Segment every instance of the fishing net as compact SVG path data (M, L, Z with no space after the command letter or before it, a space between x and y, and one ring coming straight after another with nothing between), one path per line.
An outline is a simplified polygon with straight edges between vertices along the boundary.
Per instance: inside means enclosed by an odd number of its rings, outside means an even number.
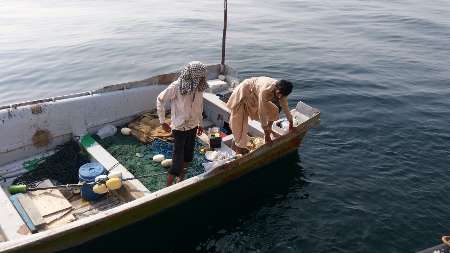
M167 158L172 158L173 143L164 140L156 139L153 142L145 146L144 153L144 157L147 156L151 159L155 155L159 154L163 154ZM198 175L204 172L204 168L202 164L206 162L205 156L201 151L202 148L205 148L205 146L197 140L196 140L194 148L194 156L193 160L190 164L188 169L186 173L187 178Z
M57 151L52 155L46 157L25 162L22 166L28 171L14 180L13 184L23 184L32 185L37 182L41 181L45 179L50 179L60 184L69 184L78 182L78 168L84 164L89 162L89 158L88 155L82 152L78 144L74 141L70 141L57 147Z
M128 126L131 130L131 134L137 138L140 141L144 143L149 143L156 139L164 139L171 140L172 136L170 132L169 133L162 129L158 117L155 112L149 112L141 115L135 120L128 124ZM170 124L170 118L166 118L166 123Z
M168 171L160 165L162 164L152 161L153 155L162 154L168 159L172 158L173 143L167 140L155 139L150 143L144 144L140 142L132 136L124 136L119 133L115 135L102 140L94 136L97 141L113 156L123 165L136 177L163 173ZM195 146L194 158L190 165L186 173L186 178L201 174L204 170L202 163L206 161L203 154L199 151L203 146L201 143L197 142ZM139 180L151 191L156 191L165 187L167 178L165 174L144 178Z
M94 135L93 138L101 145L136 177L148 175L159 174L151 177L139 179L150 191L156 191L166 186L166 174L161 174L168 171L159 164L152 161L153 155L162 154L168 159L172 158L173 143L168 140L164 140L155 138L148 144L142 143L133 136L126 136L119 133L115 135L101 140L98 136ZM88 154L82 152L77 142L73 141L67 143L58 147L56 152L52 155L42 158L31 160L24 163L23 166L28 172L16 178L13 183L32 185L45 179L50 179L59 184L69 184L79 182L78 171L83 164L90 162ZM204 154L199 151L204 147L200 142L196 142L195 147L194 158L189 167L186 173L186 178L201 174L204 170L202 163L206 162Z

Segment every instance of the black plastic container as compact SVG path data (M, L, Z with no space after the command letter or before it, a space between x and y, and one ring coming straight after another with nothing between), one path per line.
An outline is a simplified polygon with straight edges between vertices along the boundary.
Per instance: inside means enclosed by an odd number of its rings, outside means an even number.
M221 141L222 143L221 137L210 137L210 149L220 148L221 146Z

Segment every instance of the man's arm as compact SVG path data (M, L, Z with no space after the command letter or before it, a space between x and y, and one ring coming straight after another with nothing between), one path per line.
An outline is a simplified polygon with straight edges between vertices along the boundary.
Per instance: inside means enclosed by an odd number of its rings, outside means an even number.
M165 121L165 115L166 111L165 108L166 102L171 100L175 98L176 90L175 91L175 86L174 84L170 84L167 88L160 93L157 98L157 112L160 124L163 126L164 130L170 132L170 128Z
M270 130L271 126L267 116L268 116L268 110L267 112L268 103L272 97L273 95L272 91L269 89L263 89L260 93L258 97L258 104L259 120L263 129L265 132Z
M198 96L198 101L196 101L200 104L198 104L199 108L196 117L197 115L198 129L197 134L200 135L202 134L204 130L203 127L203 92L199 92L195 95Z
M291 113L289 109L287 97L282 97L280 100L280 104L285 115L290 124L289 127L291 129L293 129L293 118Z

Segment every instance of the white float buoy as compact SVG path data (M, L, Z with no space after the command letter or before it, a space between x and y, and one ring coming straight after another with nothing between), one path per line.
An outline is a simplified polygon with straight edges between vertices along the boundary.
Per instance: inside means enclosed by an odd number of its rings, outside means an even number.
M161 164L162 166L166 168L172 166L172 159L166 159L162 161Z
M158 162L163 162L161 161L165 160L165 156L161 154L159 154L154 156L153 157L153 161Z
M126 127L122 128L121 131L122 135L126 135L127 136L131 134L131 129Z

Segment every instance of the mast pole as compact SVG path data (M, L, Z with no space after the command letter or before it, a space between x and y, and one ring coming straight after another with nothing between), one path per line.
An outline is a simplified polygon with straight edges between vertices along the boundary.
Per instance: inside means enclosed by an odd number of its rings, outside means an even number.
M226 43L225 45L226 40L227 22L227 0L224 0L224 24L223 29L222 46L222 56L221 60L220 73L223 74L224 74L225 70L225 51Z

